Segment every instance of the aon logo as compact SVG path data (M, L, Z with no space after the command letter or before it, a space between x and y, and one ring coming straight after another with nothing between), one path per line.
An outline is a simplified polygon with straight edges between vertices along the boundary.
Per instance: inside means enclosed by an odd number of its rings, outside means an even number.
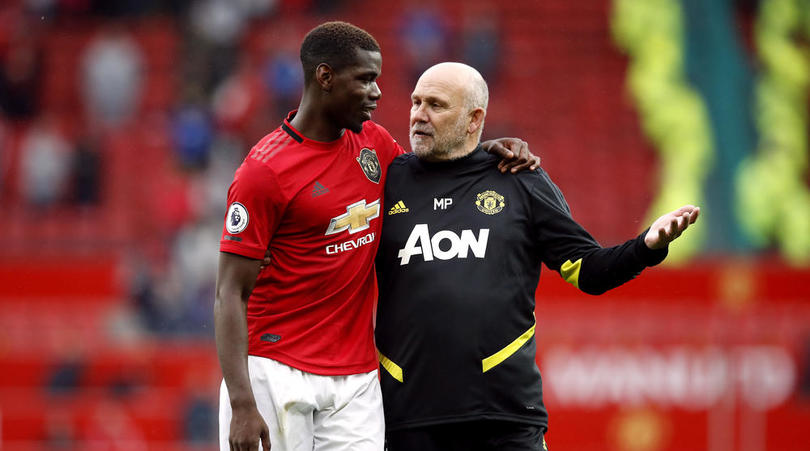
M448 260L454 258L467 258L470 251L476 258L485 258L489 229L481 229L477 238L471 230L463 230L460 236L452 231L442 230L430 236L427 224L417 224L412 231L403 249L399 249L398 256L401 265L407 265L411 257L415 255L422 255L425 261L431 261L435 258L441 260Z

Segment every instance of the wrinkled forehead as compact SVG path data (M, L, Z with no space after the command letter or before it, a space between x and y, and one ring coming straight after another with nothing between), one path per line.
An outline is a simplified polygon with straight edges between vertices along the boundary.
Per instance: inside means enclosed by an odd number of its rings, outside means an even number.
M443 100L451 104L458 104L462 103L466 95L467 91L463 77L458 74L444 71L445 72L428 71L420 77L412 94L412 98L428 99L426 98Z

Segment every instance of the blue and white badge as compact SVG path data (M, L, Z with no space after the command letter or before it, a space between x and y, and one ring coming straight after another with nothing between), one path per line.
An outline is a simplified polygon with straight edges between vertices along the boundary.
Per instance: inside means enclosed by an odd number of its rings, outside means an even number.
M249 221L249 217L247 209L241 203L235 202L230 205L225 221L226 221L225 227L229 234L237 234L245 230Z

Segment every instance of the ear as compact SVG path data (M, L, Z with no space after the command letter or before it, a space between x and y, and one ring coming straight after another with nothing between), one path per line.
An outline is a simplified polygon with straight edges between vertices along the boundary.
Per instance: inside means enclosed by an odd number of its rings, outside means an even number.
M471 117L470 122L468 126L468 134L473 134L480 129L483 123L485 117L486 111L481 108L476 108L470 113Z
M315 79L320 86L322 90L327 92L331 91L332 84L334 80L334 73L333 69L329 65L325 63L321 63L316 67L315 74Z

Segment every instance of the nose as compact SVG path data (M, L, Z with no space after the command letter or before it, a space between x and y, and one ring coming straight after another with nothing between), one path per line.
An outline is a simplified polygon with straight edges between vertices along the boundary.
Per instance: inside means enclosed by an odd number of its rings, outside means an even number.
M381 91L377 82L373 82L371 85L370 96L371 99L375 101L379 100L381 97Z
M426 112L425 102L420 104L413 104L411 111L411 123L418 122L428 122L429 118Z

